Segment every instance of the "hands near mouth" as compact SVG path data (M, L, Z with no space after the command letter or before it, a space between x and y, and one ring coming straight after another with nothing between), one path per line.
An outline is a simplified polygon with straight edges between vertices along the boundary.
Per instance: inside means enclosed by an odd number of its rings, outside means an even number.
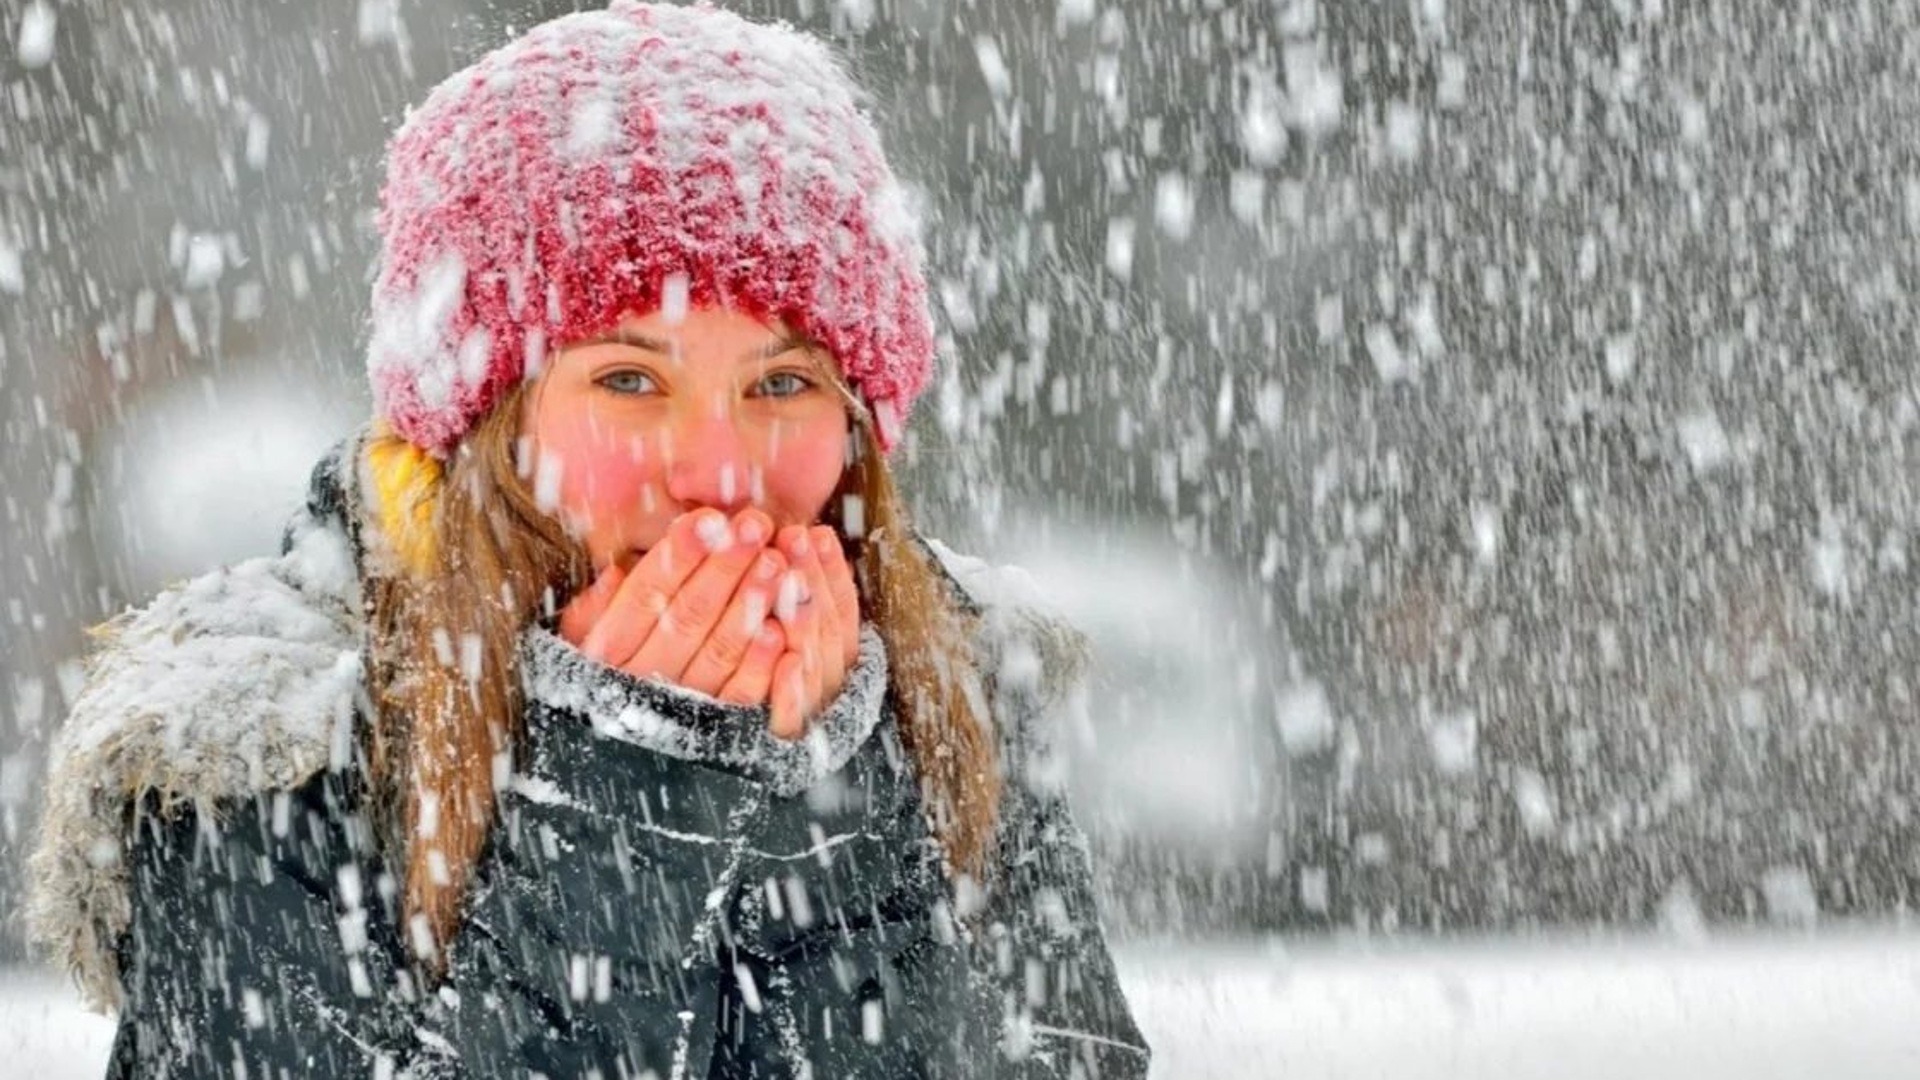
M830 525L775 527L769 514L751 507L732 516L706 507L677 517L663 538L628 569L612 563L560 612L559 634L592 659L639 677L661 679L733 704L770 706L770 730L779 737L793 739L837 696L859 652L859 602L852 569Z

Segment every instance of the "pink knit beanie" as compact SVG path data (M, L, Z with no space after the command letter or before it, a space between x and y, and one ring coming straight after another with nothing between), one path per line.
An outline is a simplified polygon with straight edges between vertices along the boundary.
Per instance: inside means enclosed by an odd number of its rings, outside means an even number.
M850 80L821 42L787 27L755 24L718 9L615 0L608 10L568 15L542 24L444 81L407 119L390 144L378 219L382 248L372 304L368 366L377 412L405 439L441 458L551 346L603 331L629 310L644 313L668 305L723 304L786 323L825 346L874 415L880 445L890 451L933 367L934 342L916 220Z

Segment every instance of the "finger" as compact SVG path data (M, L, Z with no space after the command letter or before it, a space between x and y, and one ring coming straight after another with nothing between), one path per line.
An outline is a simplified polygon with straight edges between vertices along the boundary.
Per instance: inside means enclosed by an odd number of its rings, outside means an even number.
M793 553L792 545L788 545L783 550L789 560L789 568L780 578L774 611L775 616L784 623L791 624L796 620L802 609L812 599L809 585L805 573L800 567L799 560Z
M852 667L858 659L861 620L857 583L839 538L830 526L820 526L825 541L818 546L830 597L842 635L841 647L848 667Z
M788 629L788 654L798 660L793 674L800 684L797 700L801 724L817 715L824 703L820 657L822 653L820 603L808 602Z
M797 569L789 569L782 579L775 601L775 618L785 633L786 651L776 665L769 699L773 733L784 738L798 737L816 707L818 698L817 674L811 658L817 653L818 609L821 605L809 594L805 574ZM805 543L786 533L786 549L791 560L795 550L805 550Z
M775 597L774 618L781 625L786 637L788 651L804 653L810 647L817 632L817 622L814 611L815 606L805 582L805 575L797 569L789 569L782 577Z
M814 642L823 649L832 649L838 642L838 617L832 605L820 559L819 530L813 527L795 528L787 549L794 571L801 576L805 595L811 599L816 623Z
M745 656L716 696L722 701L744 705L767 705L776 663L786 650L785 634L778 623L769 619L762 622Z
M617 563L610 563L589 585L574 596L562 610L558 623L558 631L563 640L579 647L593 627L604 615L627 575L628 571Z
M798 738L804 732L807 710L808 687L801 654L789 647L777 660L773 672L770 692L770 731L777 737L784 739Z
M823 709L829 706L844 685L848 670L857 662L859 631L856 599L851 619L834 596L835 580L830 574L828 561L839 548L838 539L830 526L820 525L811 529L813 559L810 568L813 592L819 597L821 627L817 639L817 650L813 660L817 683L818 707Z
M810 650L805 653L815 710L824 708L831 700L840 683L845 668L844 632L828 589L828 583L821 563L818 530L809 530L809 550L801 566L812 601L812 615L815 621Z
M756 555L747 575L679 678L680 685L708 694L714 694L729 681L746 656L760 631L769 621L781 574L787 569L787 559L778 550L761 549Z
M808 527L801 525L788 525L780 528L773 541L774 545L785 554L797 565L811 548Z
M714 547L672 598L649 635L621 669L637 676L681 682L696 653L718 624L772 532L771 518L763 511L749 507L707 538Z
M628 573L603 616L586 635L580 647L590 658L620 667L640 648L680 587L710 552L709 542L726 522L723 512L704 508L676 517L661 540L652 546Z

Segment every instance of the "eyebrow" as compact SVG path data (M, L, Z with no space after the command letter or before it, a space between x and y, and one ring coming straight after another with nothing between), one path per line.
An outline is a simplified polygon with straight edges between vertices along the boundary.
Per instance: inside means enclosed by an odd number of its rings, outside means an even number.
M618 328L610 332L579 342L580 345L621 344L665 355L672 355L672 348L670 343L630 330ZM780 338L748 353L744 359L757 360L768 360L798 348L810 348L817 343L803 337L793 336Z

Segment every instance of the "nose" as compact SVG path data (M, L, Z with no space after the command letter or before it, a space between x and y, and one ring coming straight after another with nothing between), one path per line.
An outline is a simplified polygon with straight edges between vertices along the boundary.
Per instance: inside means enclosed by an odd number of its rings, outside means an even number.
M700 410L703 415L689 417L674 426L666 453L667 490L670 497L681 506L709 506L731 513L751 505L752 495L747 449L731 416Z

